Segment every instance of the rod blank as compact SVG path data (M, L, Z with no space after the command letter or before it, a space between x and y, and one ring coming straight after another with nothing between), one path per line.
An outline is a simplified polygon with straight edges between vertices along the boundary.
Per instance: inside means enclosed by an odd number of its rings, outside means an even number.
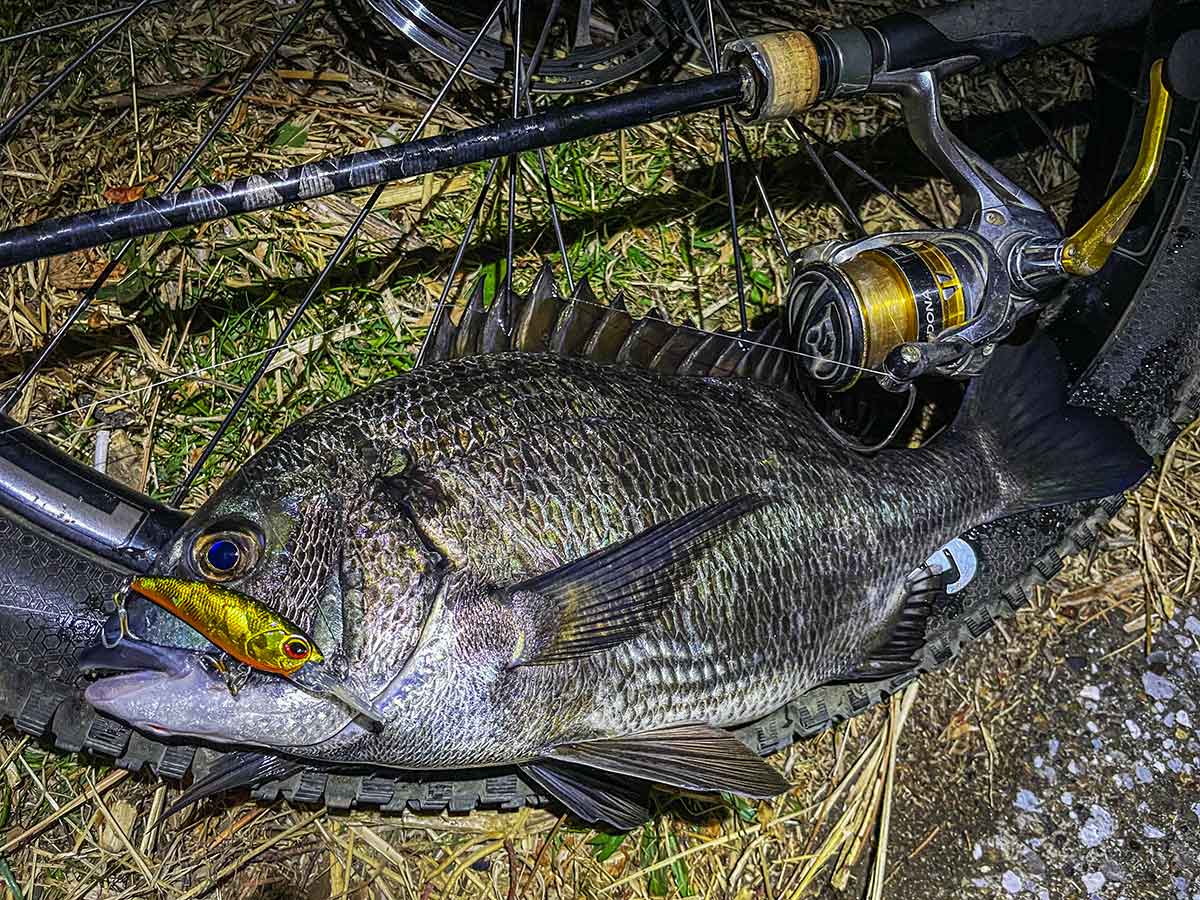
M749 78L740 69L731 72L643 89L611 98L557 108L529 116L195 188L100 209L42 221L0 233L0 267L169 230L357 188L361 188L533 150L729 104L742 105L750 88Z

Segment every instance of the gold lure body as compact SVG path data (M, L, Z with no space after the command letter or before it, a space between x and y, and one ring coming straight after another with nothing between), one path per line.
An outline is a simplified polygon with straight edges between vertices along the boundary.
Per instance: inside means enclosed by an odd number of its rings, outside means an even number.
M249 596L214 583L162 576L139 576L132 581L130 588L178 617L231 657L257 670L284 676L301 686L320 694L331 694L374 723L382 722L382 714L323 668L324 656L309 637L293 622Z
M322 663L325 657L297 625L250 597L217 584L167 577L143 576L133 579L132 589L183 620L224 652L255 669L289 677L309 662Z

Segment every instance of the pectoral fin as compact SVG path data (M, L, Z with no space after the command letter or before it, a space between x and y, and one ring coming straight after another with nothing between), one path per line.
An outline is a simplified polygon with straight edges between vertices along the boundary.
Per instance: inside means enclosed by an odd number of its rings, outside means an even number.
M728 731L708 725L688 724L628 736L570 743L557 746L547 754L551 759L651 782L699 792L728 792L754 798L772 797L788 790L790 785L777 771Z
M154 827L173 814L209 797L244 787L253 787L266 781L286 779L302 768L301 763L255 752L237 751L223 755L203 778L196 780L176 801L166 808L150 827Z
M727 526L770 501L767 497L747 495L701 508L674 520L658 524L623 542L599 550L542 575L535 576L508 589L510 594L531 593L551 600L558 613L552 634L530 641L529 648L514 661L514 665L534 665L558 663L612 647L640 635L674 595L678 579Z

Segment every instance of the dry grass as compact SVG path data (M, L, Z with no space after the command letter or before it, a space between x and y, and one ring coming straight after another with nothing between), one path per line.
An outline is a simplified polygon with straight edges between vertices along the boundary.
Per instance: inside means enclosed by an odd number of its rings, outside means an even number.
M905 754L904 720L931 714L915 687L884 708L797 747L778 759L796 788L768 805L693 804L625 837L598 833L539 811L454 817L348 815L230 802L150 825L176 788L47 753L7 731L1 740L0 875L11 897L361 898L646 896L795 897L869 884L879 897L885 875L904 863L883 856L897 754ZM347 196L144 240L15 413L72 452L90 459L99 434L107 434L109 472L135 486L164 497L201 448L243 380L355 213L360 197ZM193 2L157 11L105 50L4 149L0 164L0 223L18 223L162 186L232 87L273 38L291 7ZM559 149L549 159L568 234L572 269L611 296L624 289L634 309L663 308L672 318L712 327L737 321L713 116L700 116ZM316 406L411 365L483 170L476 169L395 185L200 480L192 505L281 426ZM298 36L201 162L210 179L368 146L411 127L430 69L403 62L382 74L345 50L330 12L323 11ZM1192 591L1195 574L1200 444L1194 431L1116 524L1101 556L1069 568L1033 615L1005 628L1030 641L1094 615L1127 615L1133 653L1146 627ZM0 377L10 377L62 318L106 257L88 252L0 273ZM812 129L867 161L914 206L952 220L956 198L895 142L866 139L898 126L895 104L873 100L824 106L807 118ZM790 247L848 233L846 222L790 136L773 126L753 131ZM751 302L760 311L780 302L788 268L750 198L741 209ZM525 160L520 201L517 284L527 283L554 245L533 164ZM1071 173L1051 152L1041 149L1005 164L1064 214L1075 192ZM1009 73L1041 109L1087 93L1085 70L1059 61L1055 79L1041 78L1037 62L1019 62ZM0 71L50 72L96 30L0 48ZM945 97L948 117L1014 108L1013 100L991 75L955 81ZM863 188L830 163L871 231L914 225L894 201ZM468 257L467 274L496 281L503 256L501 204L494 204L483 236ZM456 93L436 124L457 128L489 107L474 94ZM0 33L43 18L40 7L17 3L0 10ZM35 81L15 77L0 92L0 109L12 108L35 89ZM1063 126L1058 135L1078 157L1087 129ZM860 20L887 12L888 4L854 3L847 12ZM806 24L836 21L816 8L795 14ZM987 741L978 727L955 733L955 742ZM943 690L934 676L920 690Z

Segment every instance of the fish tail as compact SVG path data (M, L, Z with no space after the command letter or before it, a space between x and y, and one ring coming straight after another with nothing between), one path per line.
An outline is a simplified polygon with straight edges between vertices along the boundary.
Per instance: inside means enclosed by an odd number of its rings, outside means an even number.
M1137 484L1149 472L1152 461L1125 426L1117 420L1068 403L1066 369L1051 340L1039 335L1022 346L998 346L983 374L971 382L953 431L960 438L979 444L985 463L997 468L1007 514L1115 495Z

